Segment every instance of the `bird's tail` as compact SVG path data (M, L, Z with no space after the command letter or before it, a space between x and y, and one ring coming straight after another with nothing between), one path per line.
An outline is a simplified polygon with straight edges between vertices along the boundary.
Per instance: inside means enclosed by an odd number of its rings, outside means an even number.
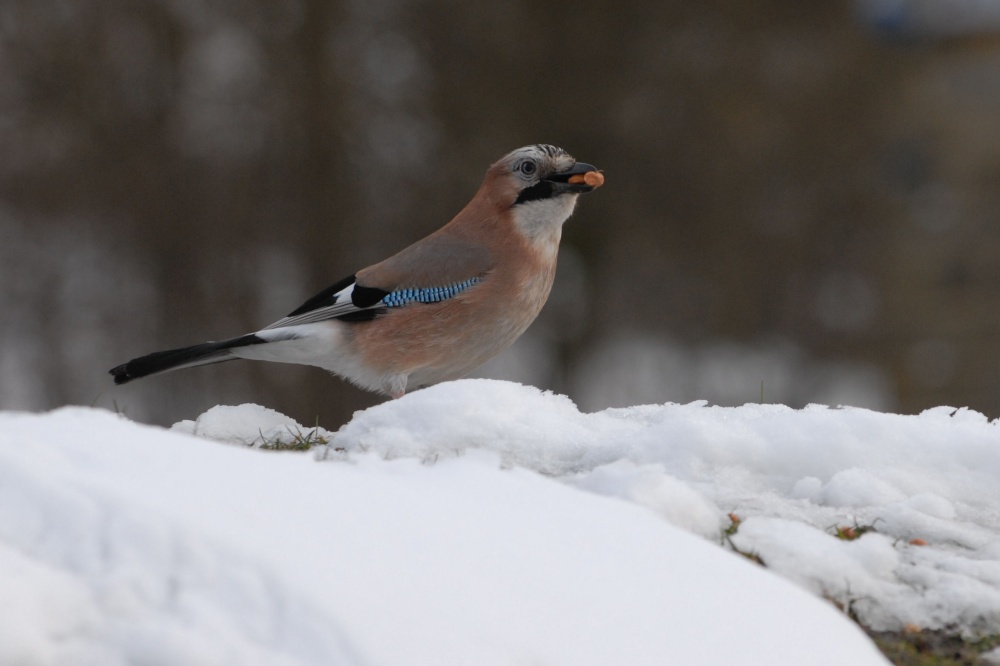
M123 384L135 379L171 370L216 363L238 359L229 350L234 348L270 342L253 334L248 335L216 342L209 342L188 347L152 353L135 359L111 369L109 373L113 376L115 384Z

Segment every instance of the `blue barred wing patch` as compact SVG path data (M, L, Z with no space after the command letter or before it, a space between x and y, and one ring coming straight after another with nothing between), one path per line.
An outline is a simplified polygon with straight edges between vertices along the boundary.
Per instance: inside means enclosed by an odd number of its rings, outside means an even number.
M432 303L443 301L452 298L480 281L479 277L475 277L443 287L436 287L413 289L404 289L391 292L382 298L382 304L386 307L399 307L411 302Z

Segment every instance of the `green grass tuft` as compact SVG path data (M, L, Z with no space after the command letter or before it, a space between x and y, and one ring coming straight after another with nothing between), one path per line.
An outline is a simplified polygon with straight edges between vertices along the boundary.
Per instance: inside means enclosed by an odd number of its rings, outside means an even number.
M319 429L315 428L304 433L296 429L288 427L289 438L283 435L276 435L267 439L262 432L259 440L253 446L262 450L275 451L307 451L316 446L329 444L329 439L319 434Z

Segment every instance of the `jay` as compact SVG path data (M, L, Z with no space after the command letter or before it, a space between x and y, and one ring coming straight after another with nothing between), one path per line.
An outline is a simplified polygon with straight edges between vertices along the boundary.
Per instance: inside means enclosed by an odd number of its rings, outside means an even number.
M444 227L385 260L368 267L318 293L282 319L256 332L225 340L154 353L131 360L110 370L116 384L171 370L239 359L261 360L317 366L337 374L360 387L398 398L408 390L459 378L511 345L529 326L543 307L553 285L562 226L572 213L579 195L603 185L603 175L589 164L578 162L560 147L542 144L524 147L507 154L488 169L484 181L471 201Z

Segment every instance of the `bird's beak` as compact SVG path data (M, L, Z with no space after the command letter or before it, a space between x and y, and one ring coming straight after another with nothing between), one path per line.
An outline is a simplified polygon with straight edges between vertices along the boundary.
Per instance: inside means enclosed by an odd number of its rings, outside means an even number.
M595 166L581 162L577 162L570 169L550 175L546 180L551 183L555 194L570 193L588 193L603 184L603 177ZM595 173L585 181L584 177L590 173Z

